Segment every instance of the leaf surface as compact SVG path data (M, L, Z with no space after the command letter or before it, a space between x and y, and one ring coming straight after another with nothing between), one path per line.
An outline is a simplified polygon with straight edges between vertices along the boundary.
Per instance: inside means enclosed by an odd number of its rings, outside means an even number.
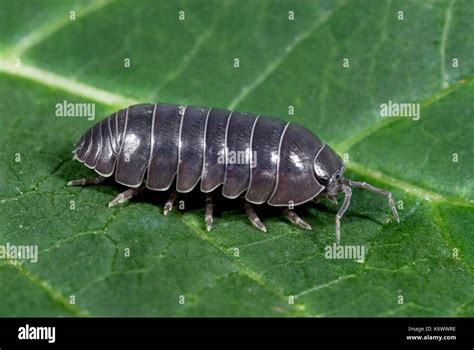
M0 315L147 316L261 316L472 316L474 312L474 198L473 167L474 101L474 4L470 1L268 1L96 1L1 1L0 6L0 245L38 245L38 263L0 259ZM113 209L106 206L123 188L112 183L86 188L67 188L67 179L93 176L93 172L71 159L72 144L95 120L55 117L55 104L65 102L94 103L99 119L128 104L142 102L171 102L219 107L277 116L306 126L348 158L346 176L390 190L400 207L401 224L394 223L385 199L363 190L354 189L352 204L342 221L342 245L362 245L368 250L363 263L348 259L326 259L324 250L334 243L336 205L325 203L296 209L314 231L301 231L285 221L277 211L262 207L256 208L268 229L267 235L253 229L238 202L219 201L214 230L205 231L203 199L198 193L185 198L186 211L176 210L164 218L161 209L167 194L149 192ZM420 119L380 117L380 105L389 101L421 104ZM288 20L288 11L295 13L295 21ZM124 59L130 59L131 68L124 68ZM179 11L184 11L185 21L178 20ZM289 115L289 105L294 107L295 115ZM350 67L342 67L346 57Z

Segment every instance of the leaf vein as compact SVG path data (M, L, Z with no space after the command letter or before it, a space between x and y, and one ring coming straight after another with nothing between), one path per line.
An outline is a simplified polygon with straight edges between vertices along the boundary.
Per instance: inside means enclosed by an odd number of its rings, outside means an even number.
M38 28L29 34L21 38L18 43L5 50L4 55L8 57L19 57L36 45L44 41L49 37L61 30L69 24L73 22L64 14ZM100 0L98 1L94 1L89 5L79 8L76 18L76 20L101 9L113 2L115 0Z
M48 297L57 304L61 306L66 310L74 315L83 317L85 316L89 316L89 313L85 310L79 308L75 305L69 303L68 299L60 292L47 283L27 269L24 265L17 261L13 261L8 259L9 263L23 276L27 279L34 285L45 292Z
M449 75L446 69L446 44L448 39L450 26L452 17L452 11L454 4L456 0L451 0L446 10L445 16L445 20L442 32L440 49L441 81L442 87L445 88L449 85Z
M303 42L316 32L330 20L333 15L346 6L349 2L345 2L334 10L330 12L319 21L317 22L307 30L297 35L293 41L288 45L286 47L282 55L271 62L263 71L260 75L259 75L247 85L242 88L240 92L230 103L226 109L232 110L253 91L270 77L291 53Z

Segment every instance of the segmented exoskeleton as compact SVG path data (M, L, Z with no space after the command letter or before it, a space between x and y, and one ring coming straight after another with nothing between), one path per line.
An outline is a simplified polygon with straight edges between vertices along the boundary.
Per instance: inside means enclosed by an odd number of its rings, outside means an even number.
M200 182L200 191L210 194L222 184L222 196L233 199L240 197L244 199L245 210L254 225L263 231L267 230L250 205L267 203L272 206L279 206L292 222L305 229L312 229L291 209L311 200L325 198L335 201L338 194L344 193L344 202L336 217L336 240L340 240L340 220L350 203L351 187L361 187L386 196L395 217L399 220L391 193L364 183L352 181L343 177L345 168L339 156L327 145L307 129L297 124L284 122L276 118L220 109L170 104L138 104L118 111L90 128L77 142L73 151L75 158L101 175L93 179L70 180L69 185L88 185L97 184L114 175L115 181L131 188L115 198L108 206L123 202L145 188L156 191L166 191L175 181L175 188L165 206L165 215L171 210L178 194L192 191ZM212 229L212 198L209 194L206 199L206 220L208 230Z

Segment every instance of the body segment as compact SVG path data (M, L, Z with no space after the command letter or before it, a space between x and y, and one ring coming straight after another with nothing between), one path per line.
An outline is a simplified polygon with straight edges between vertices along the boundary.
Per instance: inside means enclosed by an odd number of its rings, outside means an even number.
M161 191L169 189L173 182L178 164L179 142L179 133L181 122L181 118L183 114L185 107L183 106L167 104L159 104L156 108L156 112L154 116L151 140L151 154L148 167L148 172L146 182L146 187L152 190L157 190Z
M209 109L207 108L188 106L184 112L181 122L178 145L179 145L176 190L181 193L185 193L191 191L197 184L201 178L203 163L203 154L205 138L205 127Z
M217 109L211 109L206 122L206 134L203 152L203 165L200 191L207 193L213 191L220 185L224 183L225 173L226 168L225 163L218 161L224 157L225 157L226 141L225 136L228 122L231 112L227 110Z
M246 194L246 200L255 204L261 204L266 202L270 197L274 191L277 178L278 165L279 161L279 156L278 152L281 138L287 124L276 118L270 117L261 117L256 121L253 132L251 148L252 155L257 154L257 159L253 161L254 165L250 170L250 179L249 188Z
M251 158L251 151L250 146L253 127L256 120L259 120L254 115L247 113L233 112L228 121L225 139L225 146L226 152L223 158L225 166L225 177L222 192L223 196L233 199L241 195L248 187L250 178Z

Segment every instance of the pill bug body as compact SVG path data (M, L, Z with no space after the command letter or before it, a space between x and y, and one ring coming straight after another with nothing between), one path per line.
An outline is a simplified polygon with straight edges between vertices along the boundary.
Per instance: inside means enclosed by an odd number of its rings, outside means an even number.
M331 148L306 128L297 124L285 122L276 118L214 108L168 104L138 104L119 111L101 121L86 131L76 144L73 151L75 158L100 174L99 178L74 180L69 185L81 185L96 184L113 175L116 182L131 188L111 202L112 205L122 202L144 188L155 191L167 191L175 182L175 190L165 206L165 214L171 209L177 194L190 192L198 186L201 192L210 193L222 186L221 192L224 197L232 199L239 197L245 199L245 209L253 224L265 232L265 228L249 204L266 204L281 207L291 221L303 228L311 228L292 211L293 207L315 199L326 198L333 200L341 192L345 193L344 202L336 218L336 236L339 241L339 220L349 205L351 193L350 186L362 187L387 196L395 216L398 220L391 194L368 185L343 178L345 168L341 159ZM209 195L206 204L206 220L208 229L212 228L212 203Z

